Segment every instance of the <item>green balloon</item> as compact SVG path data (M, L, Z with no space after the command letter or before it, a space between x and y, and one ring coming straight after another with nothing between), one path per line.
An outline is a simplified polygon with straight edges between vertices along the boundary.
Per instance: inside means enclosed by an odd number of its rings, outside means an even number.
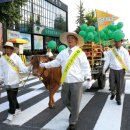
M123 40L125 36L125 34L120 30L116 30L114 33L114 40L118 42L119 41Z
M107 35L105 35L104 40L107 41L109 40L109 36Z
M58 48L58 52L62 52L61 51L67 48L66 47L65 45L60 45Z
M95 37L95 41L94 39L95 43L99 43L99 38L97 37Z
M89 26L88 28L88 32L94 32L95 31L95 27L93 26Z
M104 40L106 35L103 30L100 32L100 37L103 41Z
M88 42L92 42L94 39L94 34L91 32L89 32L87 36L87 40Z
M81 31L80 30L79 35L84 38L86 36L86 32L85 31Z
M80 28L82 31L86 31L87 29L87 23L86 25L85 23L81 25Z
M122 22L118 22L117 27L117 29L121 29L123 27L123 23Z
M48 44L48 48L51 49L56 49L56 42L52 40L53 41L49 41Z
M108 26L109 29L113 31L115 31L117 28L117 26L113 24L112 24Z
M98 32L95 31L93 32L95 37L98 36Z
M106 33L108 33L108 29L109 30L107 27L102 30Z
M114 39L114 32L111 31L109 34L109 40Z

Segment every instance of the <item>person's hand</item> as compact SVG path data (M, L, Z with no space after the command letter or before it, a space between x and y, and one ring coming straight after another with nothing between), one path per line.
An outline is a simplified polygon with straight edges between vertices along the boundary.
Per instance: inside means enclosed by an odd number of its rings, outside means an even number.
M43 68L45 67L45 63L40 62L39 66Z
M31 64L28 68L29 71L32 71L33 66Z
M84 80L87 81L85 80L90 81L91 81L92 77L91 76L87 76L87 78L86 76Z
M104 68L102 72L105 76L106 72L105 74L105 70Z
M4 81L0 79L0 86L3 85L4 82L2 82Z

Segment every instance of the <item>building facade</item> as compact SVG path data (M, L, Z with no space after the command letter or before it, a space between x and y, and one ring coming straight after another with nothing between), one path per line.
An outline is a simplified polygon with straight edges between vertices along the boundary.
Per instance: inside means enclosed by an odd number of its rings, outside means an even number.
M42 52L46 51L48 41L53 40L54 40L58 43L56 44L60 44L59 39L60 34L63 32L68 31L68 6L59 0L28 0L28 1L20 10L22 17L19 25L14 25L13 30L10 29L12 28L8 28L7 33L7 40L14 37L11 36L15 34L9 34L12 33L17 32L17 37L19 37L25 39L30 40L30 44L24 46L25 50L31 50L32 52L37 51Z

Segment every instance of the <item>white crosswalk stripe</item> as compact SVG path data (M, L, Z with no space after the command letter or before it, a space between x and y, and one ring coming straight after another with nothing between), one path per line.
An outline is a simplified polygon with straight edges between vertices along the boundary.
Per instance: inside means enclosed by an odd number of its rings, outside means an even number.
M111 129L116 130L120 130L121 119L122 113L123 105L118 106L117 104L116 106L114 101L113 103L110 99L110 96L108 96L108 98L103 109L97 122L95 128L94 126L94 130L110 130L113 125L113 128ZM122 98L122 102L124 99L124 95ZM109 121L108 123L108 119L110 119ZM115 126L115 122L116 120L116 124Z
M49 96L47 91L43 87L44 85L40 82L38 78L35 78L35 80L32 76L25 84L29 86L24 88L30 90L28 91L23 90L25 89L21 89L22 93L18 96L18 102L25 105L21 105L23 108L22 113L16 116L10 124L13 126L18 125L19 127L23 127L23 126L32 128L35 127L40 129L38 130L64 130L68 127L69 123L68 122L69 114L70 114L68 110L61 105L63 107L61 110L57 109L60 106L56 106L56 108L51 110L48 107ZM87 124L82 124L85 126L81 126L80 130L124 130L120 128L123 126L124 120L122 120L126 117L122 117L127 113L125 112L129 110L125 107L124 106L124 102L128 100L127 97L129 97L130 91L130 86L129 88L130 81L128 78L126 81L125 93L122 97L122 105L117 105L115 100L110 101L109 88L109 84L107 79L106 84L106 85L104 89L97 92L84 92L82 98L80 108L80 112L89 111L91 112L91 108L90 110L89 107L91 104L94 108L96 106L95 105L93 101L95 101L100 97L96 96L101 94L99 93L106 95L102 103L102 107L100 111L99 115L96 119L96 122L92 124L92 129L89 128L89 125L91 125L91 121ZM1 97L2 101L3 100L0 104L0 117L2 117L1 122L2 124L5 120L4 116L3 116L7 110L9 106L8 101L4 98L7 96L6 92L2 92ZM55 95L54 99L55 99L56 104L57 102L62 103L61 98L60 91L58 91ZM88 121L89 120L89 116L85 116L84 120ZM46 111L50 111L50 113L50 114L48 114L44 112ZM25 106L26 102L29 102L29 106L28 103L26 108ZM31 126L31 123L35 124L37 125L35 126ZM34 123L35 120L40 124ZM52 115L49 115L53 113L53 117ZM42 95L42 94L46 94L47 95ZM91 113L91 114L95 114L96 113ZM38 119L40 120L38 122L37 119ZM46 122L46 118L47 116L47 120ZM26 78L23 79L26 80ZM36 83L36 85L33 84ZM43 116L43 118L40 117ZM43 120L44 117L44 122ZM130 129L125 129L128 130ZM96 112L96 108L95 111Z
M42 91L34 91L36 90L32 91L28 93L18 97L18 102L21 103L30 99L33 97L37 96L35 95L40 95L38 94L45 92L41 90ZM4 111L8 109L8 102L7 101L1 104L0 105L0 112Z
M44 125L42 129L49 129L50 130L52 128L56 130L65 130L69 124L68 123L68 118L70 113L69 112L66 107L65 109L64 109L55 117L47 124L45 126ZM90 92L90 94L83 94L82 100L81 103L80 111L82 111L82 110L85 106L91 99L94 95L93 96ZM55 123L58 122L57 124Z
M22 112L20 115L15 118L14 119L11 123L12 124L16 125L20 125L21 126L22 125L29 120L34 117L48 107L48 102L49 98L48 97L46 98L45 99L41 101L36 104L35 104ZM60 95L61 94L57 93L55 95L55 100L58 101L56 100L60 99ZM26 119L25 117L26 115Z

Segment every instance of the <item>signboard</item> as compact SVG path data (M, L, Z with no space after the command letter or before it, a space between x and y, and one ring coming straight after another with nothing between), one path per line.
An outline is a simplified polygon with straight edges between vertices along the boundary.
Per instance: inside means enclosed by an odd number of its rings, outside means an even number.
M10 2L14 0L0 0L0 3Z
M36 50L39 49L37 50L41 49L42 51L43 47L43 36L34 35L34 49Z
M64 3L59 0L45 0L48 2L58 7L63 10L68 12L68 6L64 4Z
M15 38L19 38L20 36L20 32L17 31L7 30L7 40L14 39Z
M42 33L43 35L52 36L59 37L62 32L59 31L55 29L51 28L45 28Z
M30 42L27 44L23 44L23 50L31 50L31 35L29 34L24 33L20 33L20 38L26 40Z
M118 17L103 11L97 10L96 9L96 13L98 25L98 30L100 31L106 27L111 24L116 20L118 19Z

